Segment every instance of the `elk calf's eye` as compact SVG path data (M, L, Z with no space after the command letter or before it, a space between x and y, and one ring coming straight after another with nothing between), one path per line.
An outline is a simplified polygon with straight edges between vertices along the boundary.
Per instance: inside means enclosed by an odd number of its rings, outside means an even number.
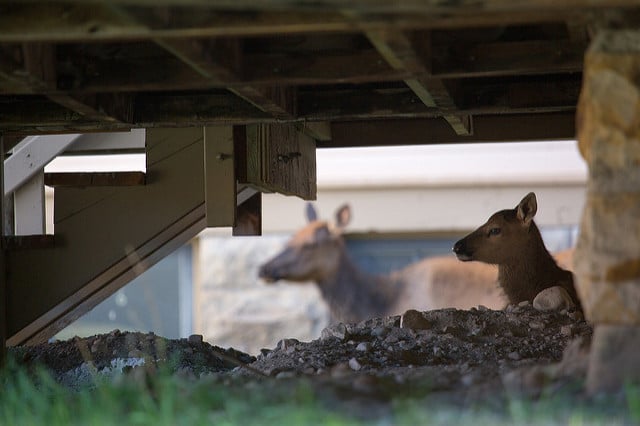
M500 234L501 230L500 228L491 228L489 231L488 236L495 236Z

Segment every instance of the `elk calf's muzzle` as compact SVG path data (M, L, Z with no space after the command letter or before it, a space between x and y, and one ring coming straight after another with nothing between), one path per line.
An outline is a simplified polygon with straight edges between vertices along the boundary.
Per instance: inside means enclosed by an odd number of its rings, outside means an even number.
M455 243L453 247L453 251L456 255L459 260L464 261L468 261L472 260L472 253L468 248L466 242L466 238L463 238Z

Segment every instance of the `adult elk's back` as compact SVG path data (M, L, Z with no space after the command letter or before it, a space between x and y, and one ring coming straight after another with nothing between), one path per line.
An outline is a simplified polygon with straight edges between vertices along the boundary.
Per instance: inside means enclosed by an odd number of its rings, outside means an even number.
M498 211L489 218L487 222L455 244L453 249L459 259L463 261L475 260L491 264L498 265L498 281L511 303L518 303L522 301L530 301L542 308L556 308L573 304L579 307L580 303L574 287L572 273L559 267L554 259L545 247L539 230L533 219L537 210L536 195L532 192L525 196L515 208Z
M495 267L479 263L460 263L453 256L428 258L386 275L374 275L362 270L354 264L347 252L342 232L352 216L350 209L346 204L337 210L335 224L319 221L312 205L307 204L308 225L294 235L283 250L260 268L259 276L268 282L283 280L298 282L315 281L331 312L332 320L354 322L374 317L400 314L409 309L427 310L450 307L465 309L480 305L499 310L506 304L503 295L497 284L497 275Z

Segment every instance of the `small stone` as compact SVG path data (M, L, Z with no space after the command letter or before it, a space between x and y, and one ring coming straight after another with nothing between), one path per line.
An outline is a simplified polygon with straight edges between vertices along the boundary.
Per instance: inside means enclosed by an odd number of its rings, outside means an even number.
M284 379L291 378L295 377L295 372L293 371L280 371L282 372L278 372L275 376L276 379Z
M367 352L371 349L371 344L368 342L360 342L356 347L356 351Z
M203 336L199 334L193 334L188 337L188 342L192 344L198 344L203 343Z
M569 325L565 325L560 328L560 333L565 336L572 337L574 333L574 329L573 326Z
M516 361L521 359L521 355L516 351L515 351L508 353L507 357L512 360L516 360Z
M356 358L351 358L348 363L349 367L353 370L355 371L359 371L362 367L361 365Z
M584 319L584 316L582 312L578 310L575 311L571 312L570 312L567 314L569 318L570 318L575 321L580 321Z
M478 308L478 311L484 312L489 311L489 308L483 305L478 305L477 310Z
M268 357L272 352L272 350L266 348L262 348L261 350L260 348L260 354L264 357Z
M131 358L142 358L144 357L144 353L138 349L134 349L130 351L129 350L128 357Z
M529 322L529 327L532 329L538 330L542 330L545 329L545 325L544 322L535 320Z
M287 339L281 339L277 344L277 349L288 352L292 352L292 351L298 343L300 343L298 339L293 338L289 338Z
M341 341L346 340L347 334L347 329L344 323L337 323L323 329L321 333L321 340L326 340L332 338L336 338Z
M388 333L388 328L383 326L379 326L374 328L371 330L371 335L374 337L380 338L384 336Z
M340 363L331 368L330 373L331 377L337 379L345 377L351 374L350 364L346 363Z
M519 302L517 306L519 307L523 307L530 306L531 303L527 300L526 300Z
M431 328L430 322L426 319L422 313L416 310L411 309L406 311L401 317L400 322L400 328L407 328L417 330L422 330Z

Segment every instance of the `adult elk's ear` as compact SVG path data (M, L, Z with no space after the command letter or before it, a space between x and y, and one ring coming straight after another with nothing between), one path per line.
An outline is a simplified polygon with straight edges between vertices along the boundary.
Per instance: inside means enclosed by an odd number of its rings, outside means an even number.
M305 212L308 223L309 223L313 222L317 220L317 212L313 205L311 203L307 203L306 206L306 210Z
M335 223L336 227L341 229L347 226L351 220L351 210L349 204L345 204L337 209L335 217Z
M535 215L537 211L537 202L535 194L536 193L530 192L520 202L516 208L516 214L519 221L525 226L529 226Z

